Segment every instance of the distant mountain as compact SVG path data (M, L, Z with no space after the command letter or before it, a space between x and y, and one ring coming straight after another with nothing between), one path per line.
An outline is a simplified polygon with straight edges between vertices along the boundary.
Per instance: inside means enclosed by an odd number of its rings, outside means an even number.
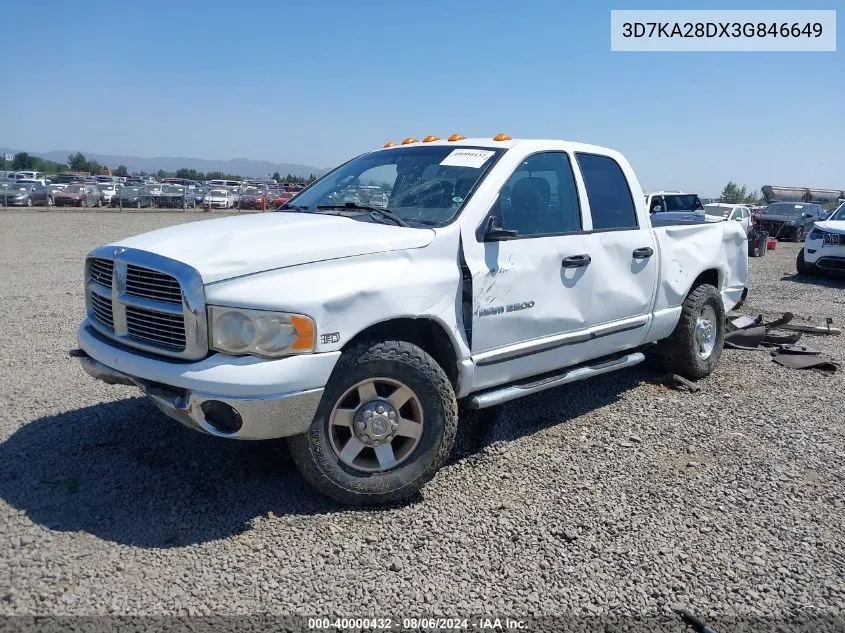
M317 167L299 164L279 163L247 159L211 160L196 158L164 157L143 158L142 157L104 154L82 151L88 160L94 160L113 169L123 164L131 172L145 171L152 174L160 169L171 172L181 168L193 169L203 172L217 171L244 177L266 177L277 170L282 176L289 174L301 177L307 177L311 174L320 175L328 170ZM65 164L69 155L77 152L75 151L52 151L44 153L28 151L30 155ZM14 154L23 150L0 148L0 152Z

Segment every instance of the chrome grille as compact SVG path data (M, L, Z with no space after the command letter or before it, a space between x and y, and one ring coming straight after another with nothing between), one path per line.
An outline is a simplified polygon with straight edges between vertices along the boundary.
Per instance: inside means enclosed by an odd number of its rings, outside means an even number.
M104 325L110 328L114 327L113 319L112 304L111 298L104 297L96 293L92 292L91 295L91 303L94 316Z
M144 251L116 246L103 246L91 252L86 263L88 274L86 282L88 326L103 335L125 345L153 353L189 360L199 360L208 354L208 345L204 286L198 272L189 265Z
M146 343L169 348L175 351L184 351L186 339L183 315L177 315L131 306L126 306L126 316L127 330L130 338Z
M111 288L113 275L114 261L100 258L95 258L90 260L90 276L92 280L108 288Z
M127 268L126 285L126 293L130 295L178 305L182 304L182 292L179 282L170 275L153 270L129 264Z

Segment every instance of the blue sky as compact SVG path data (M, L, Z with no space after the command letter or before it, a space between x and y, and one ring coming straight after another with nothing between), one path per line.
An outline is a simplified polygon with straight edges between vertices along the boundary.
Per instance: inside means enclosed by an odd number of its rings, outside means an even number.
M243 4L196 0L126 3L92 0L79 5L49 0L34 13L28 3L12 3L2 11L7 61L6 86L0 105L0 145L37 152L67 150L143 156L184 156L215 159L248 158L328 167L389 140L428 134L486 136L505 131L515 137L563 138L610 146L627 154L646 189L677 188L713 196L730 179L756 189L765 184L845 188L845 53L839 36L836 53L623 53L610 51L610 9L623 9L809 8L802 2L671 2L524 0L382 0L252 0ZM821 0L813 9L836 9L842 0Z

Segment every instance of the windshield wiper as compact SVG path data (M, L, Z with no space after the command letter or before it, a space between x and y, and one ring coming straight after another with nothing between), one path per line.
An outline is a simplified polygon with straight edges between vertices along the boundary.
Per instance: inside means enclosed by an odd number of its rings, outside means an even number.
M318 205L317 208L321 210L323 209L360 210L369 211L371 217L375 218L379 217L383 219L386 219L399 226L405 227L409 227L410 225L389 209L383 208L351 202L348 202L341 205Z
M309 206L294 205L294 204L285 203L276 210L290 210L298 212L309 212Z

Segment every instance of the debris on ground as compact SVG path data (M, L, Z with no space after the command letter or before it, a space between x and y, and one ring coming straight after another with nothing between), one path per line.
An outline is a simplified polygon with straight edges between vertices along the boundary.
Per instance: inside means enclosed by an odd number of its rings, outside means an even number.
M693 393L700 391L700 386L679 375L670 373L664 377L663 384L677 389L680 388L684 388Z
M803 333L826 335L840 335L841 329L832 327L833 319L827 317L825 326L821 326L793 323L795 316L792 312L785 312L781 317L769 322L764 322L761 314L756 318L740 315L732 315L728 322L728 331L725 336L724 345L729 348L749 350L757 350L763 347L774 347L772 360L780 365L795 369L814 369L827 373L835 373L840 363L820 357L821 351L813 348L797 344ZM772 334L772 331L778 329L792 331L787 335Z

